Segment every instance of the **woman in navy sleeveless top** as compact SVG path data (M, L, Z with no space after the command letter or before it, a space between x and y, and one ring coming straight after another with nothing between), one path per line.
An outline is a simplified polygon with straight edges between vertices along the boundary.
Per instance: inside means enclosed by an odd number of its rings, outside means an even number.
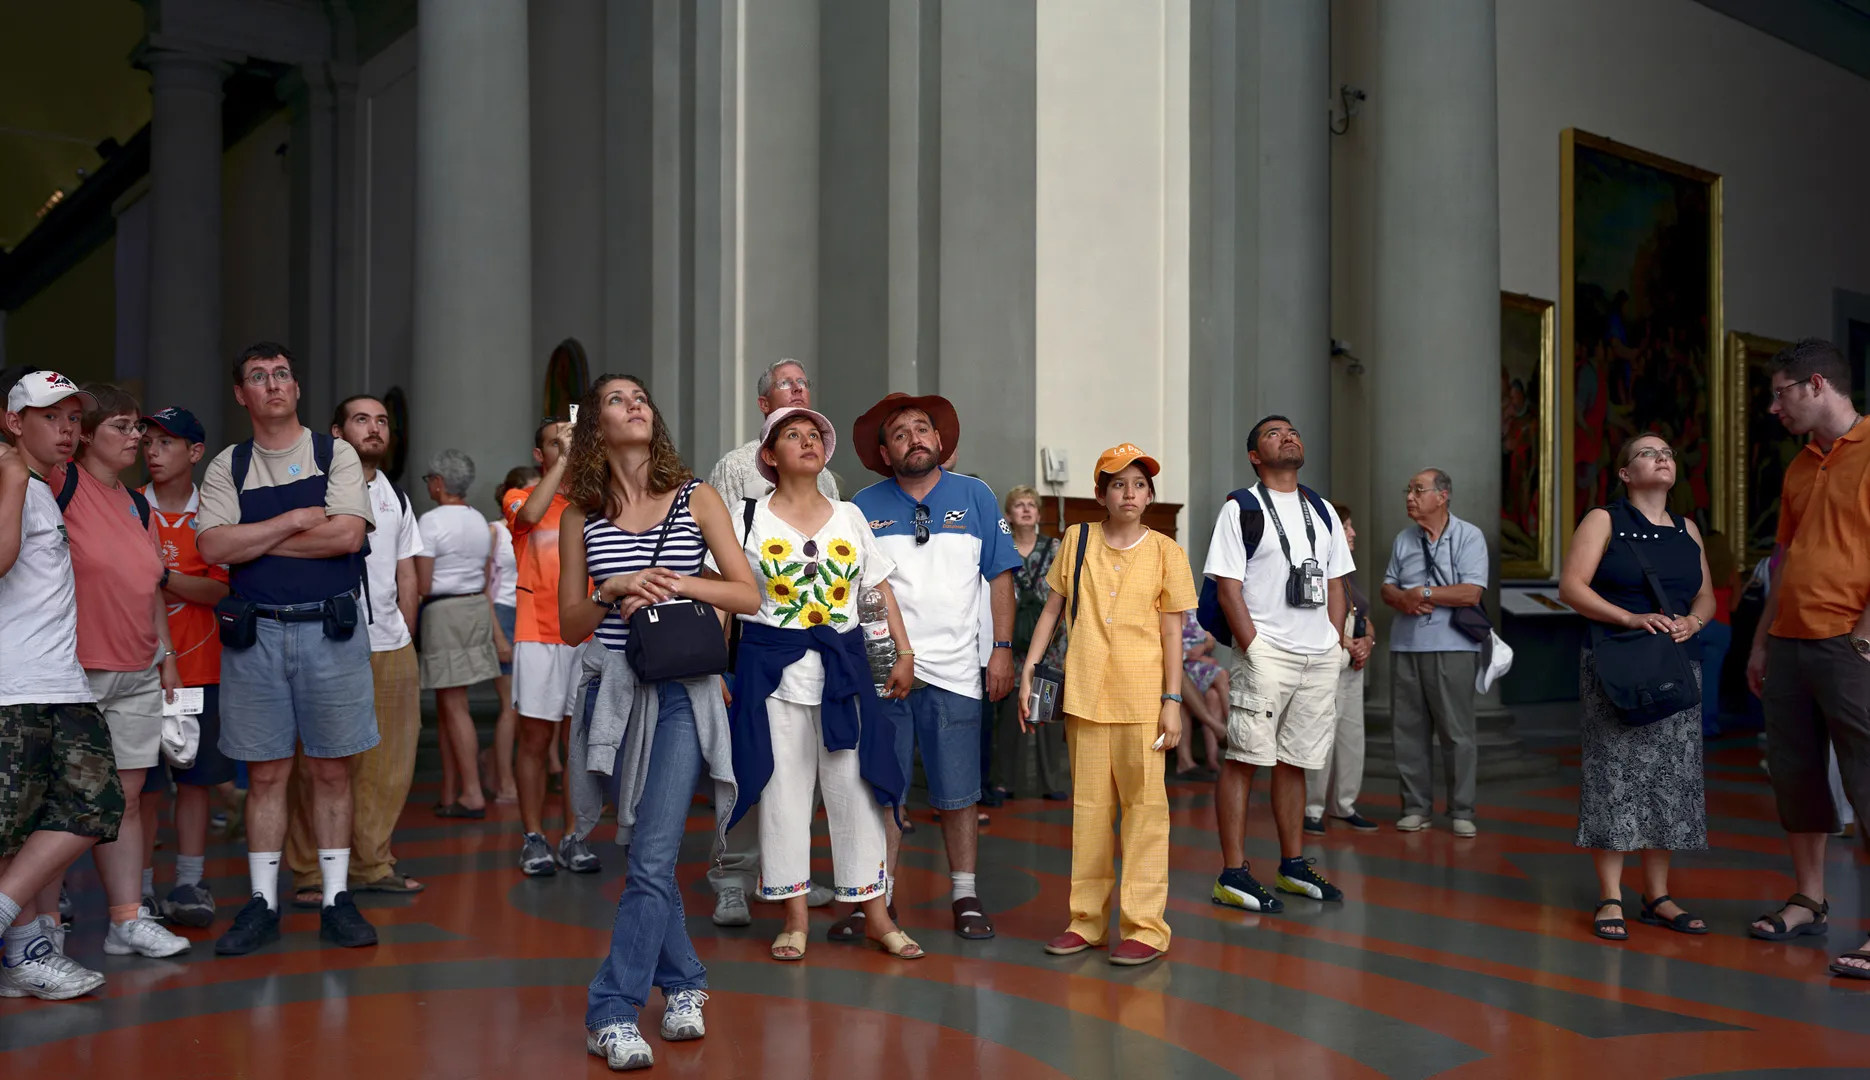
M1620 884L1625 851L1641 850L1645 885L1641 921L1684 933L1706 934L1706 923L1683 911L1668 895L1667 882L1671 851L1707 848L1700 705L1644 726L1627 726L1600 683L1591 647L1581 657L1582 746L1578 846L1593 849L1600 889L1593 932L1609 941L1627 940ZM1661 436L1641 435L1626 442L1617 459L1618 475L1627 488L1624 501L1590 511L1577 527L1561 576L1560 598L1596 625L1593 635L1643 629L1683 642L1698 680L1702 677L1696 636L1713 616L1715 605L1700 532L1694 522L1670 513L1666 501L1678 475L1675 453ZM1667 615L1646 580L1638 547L1658 578L1667 602Z
M636 1023L653 985L662 988L666 1006L660 1034L669 1041L702 1037L706 974L688 937L675 868L691 799L705 768L732 804L731 740L715 680L635 684L623 656L630 616L644 606L676 598L692 599L738 615L758 611L760 599L727 509L714 489L695 480L674 447L661 416L638 378L604 374L583 397L565 474L565 496L584 516L583 528L571 527L571 515L560 531L560 628L568 645L594 635L602 650L585 668L600 670L608 690L599 709L614 710L618 686L633 686L635 698L654 692L657 711L622 710L648 737L646 769L616 767L620 830L634 810L627 857L627 883L618 905L608 954L588 989L587 1052L606 1058L611 1069L642 1068L654 1058ZM712 553L725 579L700 577L705 553ZM587 571L597 588L585 592Z

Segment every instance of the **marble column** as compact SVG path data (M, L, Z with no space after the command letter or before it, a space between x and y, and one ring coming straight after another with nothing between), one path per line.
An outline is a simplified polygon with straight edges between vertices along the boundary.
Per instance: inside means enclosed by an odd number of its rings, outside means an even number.
M1376 142L1374 342L1364 358L1372 384L1372 533L1365 559L1385 557L1390 539L1409 524L1400 495L1413 473L1434 466L1448 472L1453 484L1452 513L1478 526L1488 541L1492 584L1498 585L1499 456L1499 197L1495 14L1494 0L1442 0L1434 5L1378 5L1377 60L1370 115ZM1508 775L1549 760L1523 755L1510 733L1511 716L1499 708L1497 690L1480 701L1483 775ZM1372 771L1381 772L1391 751L1382 733L1390 688L1387 650L1379 648L1369 696L1373 704ZM1392 611L1378 604L1378 635L1384 640Z
M205 427L209 446L219 446L225 433L225 412L231 401L229 365L233 361L221 339L222 286L221 265L222 83L230 67L222 60L207 54L150 48L141 59L152 75L150 194L149 340L146 403L152 410L176 404L192 410Z
M434 451L460 449L475 459L478 477L470 499L485 511L493 510L493 486L506 469L521 461L531 440L536 389L532 375L532 267L527 4L522 0L422 0L418 22L413 384L410 394L411 465L418 476Z
M552 0L530 5L529 16L532 215L532 332L530 353L535 409L542 407L544 364L554 348L565 338L581 343L596 375L603 371L634 369L609 366L604 331L605 252L605 154L606 6L602 0Z
M353 393L383 392L383 388L365 385L360 350L345 347L355 330L349 320L354 306L347 302L347 290L355 287L351 276L355 169L355 71L317 62L301 66L280 83L279 93L292 112L291 168L291 285L289 342L301 364L301 414L319 430L338 400Z
M1184 542L1199 568L1215 516L1227 493L1254 480L1245 437L1259 417L1276 412L1290 417L1306 440L1305 482L1331 494L1332 417L1329 387L1330 285L1330 136L1321 102L1328 97L1330 10L1326 0L1199 0L1192 6L1191 355L1189 387L1190 527Z

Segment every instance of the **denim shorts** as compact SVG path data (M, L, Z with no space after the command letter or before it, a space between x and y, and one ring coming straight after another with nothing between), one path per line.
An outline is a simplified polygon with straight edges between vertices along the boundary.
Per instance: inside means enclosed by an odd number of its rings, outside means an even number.
M494 608L496 620L510 647L513 643L516 625L516 607L512 605L495 604ZM500 675L505 676L512 676L512 664L510 660L500 664Z
M884 708L895 720L895 750L905 777L912 776L913 752L918 743L930 792L930 805L939 810L959 810L976 804L982 795L980 730L982 709L980 701L928 684L912 691L907 701L884 700Z
M220 750L233 761L271 761L292 758L300 741L308 757L345 759L379 744L368 636L360 627L346 642L327 638L319 621L287 623L262 617L257 620L257 642L250 649L224 649L222 658Z

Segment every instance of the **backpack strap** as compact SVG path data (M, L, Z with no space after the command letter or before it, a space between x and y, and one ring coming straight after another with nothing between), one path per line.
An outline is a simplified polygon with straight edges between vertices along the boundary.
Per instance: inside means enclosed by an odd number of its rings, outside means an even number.
M1239 507L1240 525L1246 560L1252 558L1264 533L1264 510L1251 487L1238 489L1226 496Z
M750 535L755 515L757 503L754 498L743 498L743 545L750 540Z
M230 461L230 471L236 496L242 491L246 477L250 469L252 457L252 440L235 444Z
M1299 490L1304 497L1311 503L1315 512L1324 522L1328 533L1332 531L1332 516L1327 510L1327 503L1320 495L1301 483Z
M402 511L406 516L410 510L410 502L409 497L404 489L399 485L392 482L392 488L398 499Z
M149 501L143 493L135 488L127 488L142 524L143 528L147 531L150 525L151 517L151 507Z
M1079 588L1088 547L1089 522L1078 525L1080 530L1074 566L1071 609L1069 626L1074 628L1079 606Z
M67 510L75 495L78 485L77 471L80 467L75 460L66 462L64 479L59 490L56 495L57 504L61 512Z
M312 435L314 462L321 473L329 475L333 458L335 438L332 436L314 431Z

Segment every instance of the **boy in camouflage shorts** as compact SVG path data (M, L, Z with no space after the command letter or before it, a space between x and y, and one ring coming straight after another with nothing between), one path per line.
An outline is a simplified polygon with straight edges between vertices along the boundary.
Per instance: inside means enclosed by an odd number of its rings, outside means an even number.
M0 418L9 442L0 446L0 657L0 833L0 997L74 998L95 990L105 979L64 956L55 903L63 870L92 845L115 838L124 813L124 797L105 720L96 705L76 652L76 606L70 554L57 501L43 477L70 456L82 416L82 393L67 379L53 372L31 372L7 385L6 411Z

